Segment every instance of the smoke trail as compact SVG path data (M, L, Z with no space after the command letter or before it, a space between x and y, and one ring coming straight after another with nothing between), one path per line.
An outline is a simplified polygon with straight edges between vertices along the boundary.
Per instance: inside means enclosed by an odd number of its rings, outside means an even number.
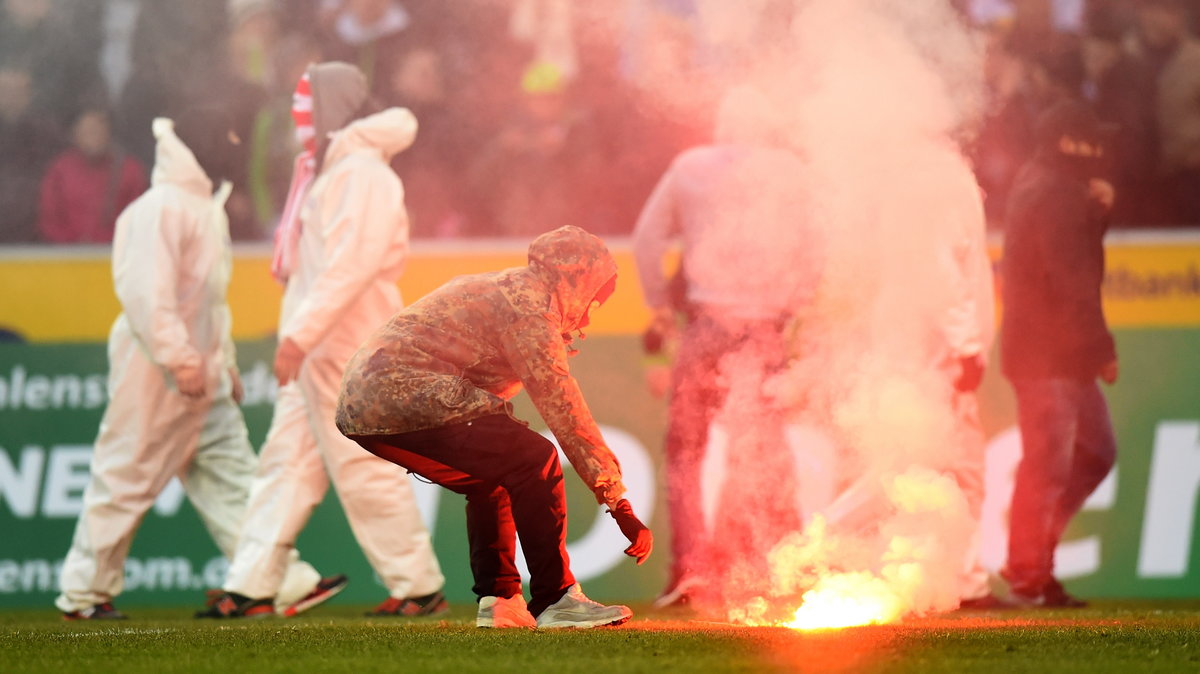
M960 271L981 256L982 219L977 185L954 140L981 107L982 49L945 0L798 0L792 24L794 43L783 59L764 59L751 79L773 98L771 118L785 119L787 140L807 161L804 217L819 226L825 255L820 291L800 317L791 348L793 360L784 373L772 369L771 346L754 340L722 360L721 377L729 392L717 422L729 430L727 478L715 530L725 536L701 575L707 580L700 604L744 623L789 623L805 627L892 621L906 614L955 608L973 529L973 496L961 487L982 450L962 421L953 386L958 364L949 356L952 333L991 311L973 300ZM839 449L837 462L821 476L799 475L786 439L789 424L822 428ZM843 494L801 531L787 491L815 478L836 481ZM797 231L794 218L759 220L760 236L787 242ZM741 278L753 272L763 260L729 257L709 273ZM785 284L809 270L790 270L778 279Z

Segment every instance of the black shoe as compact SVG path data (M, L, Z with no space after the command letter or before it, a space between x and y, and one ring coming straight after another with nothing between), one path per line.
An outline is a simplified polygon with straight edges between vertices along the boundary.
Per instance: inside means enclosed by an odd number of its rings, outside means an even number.
M1073 596L1066 592L1065 589L1057 579L1052 578L1043 590L1043 606L1059 608L1082 608L1088 606L1088 602Z
M1016 607L1073 608L1087 607L1087 602L1068 594L1058 581L1052 579L1039 590L1031 591L1027 588L1013 587L1010 597Z
M226 593L218 599L207 606L205 610L199 611L194 614L194 618L212 618L216 619L229 618L261 618L275 615L274 602L273 598L257 599L252 599L236 593Z
M321 579L314 590L296 602L283 609L282 613L283 617L293 617L326 601L344 589L348 583L347 577L343 574Z
M997 610L1015 608L1016 604L1005 600L989 592L989 593L979 597L960 600L959 610Z
M126 620L127 616L115 608L111 602L105 602L86 609L63 613L63 619L67 621L88 620Z
M1039 607L1045 604L1044 590L1045 585L1042 581L1028 582L1011 572L1007 566L1000 570L999 574L1006 582L1009 588L1008 601L1017 608Z
M404 617L423 617L440 615L449 611L449 605L443 593L439 591L432 594L418 597L399 599L389 597L372 611L364 614L369 617L393 616Z

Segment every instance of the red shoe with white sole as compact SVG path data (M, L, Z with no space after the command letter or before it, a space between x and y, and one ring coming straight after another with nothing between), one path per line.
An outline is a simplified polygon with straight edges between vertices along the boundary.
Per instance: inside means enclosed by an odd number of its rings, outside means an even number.
M347 577L343 574L330 577L322 578L314 590L296 602L282 609L279 613L284 617L293 617L326 601L342 591L348 583Z

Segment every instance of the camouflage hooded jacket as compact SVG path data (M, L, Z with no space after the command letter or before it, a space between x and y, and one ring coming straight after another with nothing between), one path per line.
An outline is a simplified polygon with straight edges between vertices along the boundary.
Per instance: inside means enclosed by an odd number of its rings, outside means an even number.
M509 400L524 387L582 480L592 489L600 503L614 504L624 491L618 462L604 441L567 364L569 333L578 328L598 291L617 274L616 263L601 240L577 227L564 227L538 237L529 248L527 267L455 278L401 312L372 335L352 359L344 375L336 420L338 428L348 436L392 435L455 424L488 415L509 413Z

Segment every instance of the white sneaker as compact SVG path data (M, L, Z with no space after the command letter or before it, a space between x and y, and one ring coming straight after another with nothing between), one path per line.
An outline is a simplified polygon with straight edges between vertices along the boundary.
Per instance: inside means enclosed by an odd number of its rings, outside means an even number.
M589 628L607 625L618 625L632 618L632 612L628 607L620 605L606 606L591 600L584 595L580 585L576 582L561 599L544 610L537 618L536 624L539 629L572 628Z
M486 596L481 598L479 602L476 622L476 626L480 628L518 628L522 627L533 628L538 625L528 610L526 602L523 595L519 594L509 598Z

